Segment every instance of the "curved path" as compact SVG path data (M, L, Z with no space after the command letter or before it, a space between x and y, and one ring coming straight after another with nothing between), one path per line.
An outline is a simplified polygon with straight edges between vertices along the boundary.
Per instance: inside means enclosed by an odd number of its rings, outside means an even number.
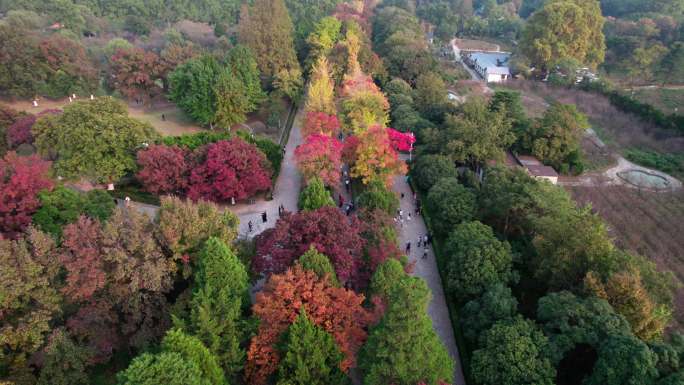
M394 181L393 190L399 197L403 192L404 198L400 200L400 206L404 213L404 220L399 230L400 247L403 251L407 243L411 241L411 251L408 256L409 262L414 263L413 275L423 278L432 292L432 299L428 308L428 314L432 320L433 327L455 363L454 385L465 385L460 356L455 340L453 329L439 272L434 253L430 246L427 259L422 259L423 249L417 247L418 237L427 234L427 228L421 215L416 216L413 198L413 193L404 176L397 176ZM408 213L411 213L412 220L406 220Z

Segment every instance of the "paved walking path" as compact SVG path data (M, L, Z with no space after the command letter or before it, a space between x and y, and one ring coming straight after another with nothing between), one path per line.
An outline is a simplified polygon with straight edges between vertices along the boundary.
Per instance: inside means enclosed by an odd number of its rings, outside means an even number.
M252 204L218 205L223 209L227 209L237 215L240 220L239 231L239 237L252 237L275 225L278 218L278 207L282 204L287 211L296 212L298 200L301 187L301 178L294 159L294 150L303 142L300 128L303 120L303 110L299 110L294 120L290 133L279 175L275 183L273 196L273 200L261 199ZM131 206L153 218L157 215L159 207L136 202L129 202ZM261 216L263 212L267 212L267 222L263 224ZM253 230L250 234L248 230L248 222L252 220Z
M411 251L409 257L409 262L415 262L413 274L424 279L432 293L432 299L428 308L428 314L432 320L433 327L455 362L454 385L466 385L462 369L460 357L456 343L443 289L434 253L430 246L427 259L422 259L424 249L417 247L418 237L427 234L427 229L422 216L415 216L415 207L413 199L413 194L404 176L396 176L394 182L393 190L398 194L404 193L405 197L400 200L400 206L403 211L404 220L403 225L399 229L399 240L401 250L405 250L407 242L411 242ZM407 220L407 213L411 213L412 220Z

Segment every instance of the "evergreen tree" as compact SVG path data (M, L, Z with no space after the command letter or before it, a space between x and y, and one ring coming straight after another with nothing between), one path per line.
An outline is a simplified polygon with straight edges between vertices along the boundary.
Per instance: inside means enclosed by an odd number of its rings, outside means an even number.
M259 69L253 52L247 47L241 45L237 45L229 51L227 58L227 64L232 70L235 76L243 83L249 103L249 111L253 111L266 99L266 95L261 86Z
M347 379L339 366L343 356L331 335L315 325L309 320L303 307L302 307L299 315L293 324L288 328L282 350L282 359L279 366L277 385L339 385L347 383Z
M388 384L411 385L423 382L434 385L441 381L451 382L454 371L454 363L432 327L431 321L427 314L427 307L430 300L430 290L422 279L405 275L395 282L389 292L387 309L381 322L371 330L368 340L360 354L359 365L362 372L364 385L383 385Z
M245 268L235 255L224 242L212 237L207 240L200 255L195 274L195 287L191 302L190 329L207 347L216 357L226 373L229 377L236 374L242 367L245 354L240 344L244 337L240 321L243 300L247 298L248 277Z
M283 70L299 70L299 64L295 53L293 41L293 25L283 0L255 0L252 5L242 11L239 26L239 42L250 48L255 55L256 60L262 75L271 81Z
M197 337L191 336L178 329L168 331L162 342L162 351L179 353L185 360L196 363L200 368L203 378L207 379L212 385L227 385L223 372L215 356L207 349Z
M299 208L304 211L313 211L325 206L330 206L334 208L335 204L329 192L326 190L324 185L320 178L316 177L310 180L305 188L301 191L299 199Z
M40 375L38 385L85 385L89 384L88 378L85 367L87 361L90 357L88 350L85 348L76 344L63 329L58 329L53 332L45 352L45 360Z
M308 251L303 254L299 259L298 262L302 267L304 269L314 271L318 277L322 278L323 276L328 275L328 281L339 288L340 284L333 266L328 257L317 251L312 244Z

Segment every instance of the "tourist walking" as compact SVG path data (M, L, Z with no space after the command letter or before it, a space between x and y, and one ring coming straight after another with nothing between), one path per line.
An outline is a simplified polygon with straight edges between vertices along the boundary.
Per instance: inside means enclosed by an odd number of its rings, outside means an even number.
M250 234L253 230L253 224L251 220L248 223L248 231Z
M426 245L423 252L423 256L422 259L427 259L428 255L429 248Z
M265 223L268 221L267 216L267 212L265 211L261 214L262 220L262 222Z
M411 242L408 242L406 245L406 254L410 254L411 246Z
M422 242L422 236L420 236L418 238L417 245L420 249Z

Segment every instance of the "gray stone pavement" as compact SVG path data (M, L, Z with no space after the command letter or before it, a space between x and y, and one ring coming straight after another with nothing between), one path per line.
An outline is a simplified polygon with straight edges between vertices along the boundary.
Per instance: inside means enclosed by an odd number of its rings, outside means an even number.
M427 234L427 229L422 216L416 216L413 194L404 176L397 176L394 181L393 190L399 195L404 192L405 197L400 200L400 207L403 211L403 225L397 225L401 251L405 250L407 242L411 242L411 250L408 261L415 263L413 275L423 278L427 283L432 293L432 299L428 308L428 314L432 320L433 327L455 362L454 385L466 385L462 369L460 357L456 343L443 289L434 253L430 246L427 259L422 259L424 248L417 248L418 237ZM412 220L407 220L409 212Z

